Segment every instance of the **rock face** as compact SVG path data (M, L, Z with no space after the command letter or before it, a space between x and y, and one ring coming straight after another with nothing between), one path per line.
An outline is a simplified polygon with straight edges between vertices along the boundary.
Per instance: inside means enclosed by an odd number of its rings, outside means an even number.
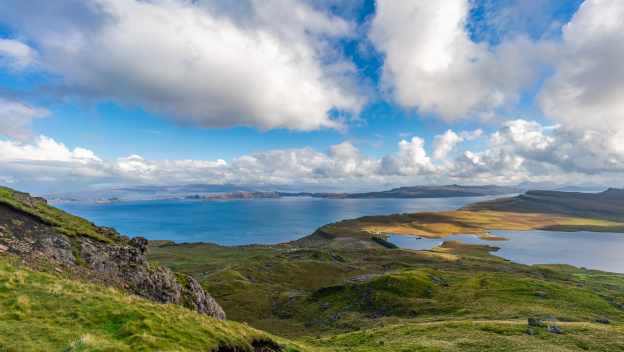
M19 256L28 264L42 268L55 267L56 271L66 272L73 276L118 287L133 293L158 302L178 304L219 319L225 319L225 313L219 305L200 285L194 278L184 274L175 273L166 268L152 265L146 260L147 240L140 237L130 239L109 228L98 227L97 231L115 240L106 242L84 236L69 236L35 216L5 203L0 203L0 252L8 252ZM20 202L45 202L45 200L20 194Z

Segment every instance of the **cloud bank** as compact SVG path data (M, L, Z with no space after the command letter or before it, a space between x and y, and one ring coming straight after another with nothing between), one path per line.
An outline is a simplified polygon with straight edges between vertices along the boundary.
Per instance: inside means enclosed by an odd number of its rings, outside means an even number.
M377 158L362 154L357 147L347 141L330 147L328 151L320 152L310 148L275 150L244 155L230 160L148 160L138 155L132 155L111 160L104 160L91 151L83 148L71 149L49 137L41 136L31 143L0 140L0 179L24 182L41 182L51 184L73 181L95 186L113 185L118 186L143 184L156 185L175 185L193 183L222 184L228 183L259 186L266 185L357 187L423 183L446 183L453 182L477 184L515 184L525 182L549 182L562 185L571 180L587 183L617 181L624 170L624 154L603 153L606 141L593 134L572 133L558 126L544 126L536 122L519 119L506 122L500 129L488 134L472 131L450 131L434 137L431 149L420 136L398 141L396 153ZM467 139L481 138L487 147L479 151L453 150Z

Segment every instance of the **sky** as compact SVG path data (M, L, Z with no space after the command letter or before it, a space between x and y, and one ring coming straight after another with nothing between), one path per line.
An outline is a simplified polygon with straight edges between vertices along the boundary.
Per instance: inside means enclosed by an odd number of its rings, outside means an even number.
M332 190L361 190L423 184L475 184L621 187L624 163L624 1L616 0L349 0L240 0L233 2L214 0L11 0L0 2L0 184L32 192L80 191L138 185L233 184L269 189Z

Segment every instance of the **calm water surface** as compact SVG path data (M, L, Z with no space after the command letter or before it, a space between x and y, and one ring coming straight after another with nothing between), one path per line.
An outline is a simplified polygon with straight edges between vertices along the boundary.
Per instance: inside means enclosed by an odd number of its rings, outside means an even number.
M531 231L522 232L506 231L491 231L496 235L508 238L508 241L484 241L474 236L464 235L447 237L448 240L459 240L465 243L490 245L501 248L494 254L518 263L527 264L569 264L574 266L620 273L624 273L624 234L613 233L581 232ZM419 239L415 237L401 236L390 236L390 241L403 248L426 250L441 244L445 240L437 239Z
M99 225L114 227L122 233L133 236L143 236L149 239L166 239L178 242L211 242L223 245L260 244L272 244L294 240L311 233L317 228L330 222L367 215L374 215L428 211L453 210L469 203L493 197L473 198L393 199L339 199L293 198L215 201L175 200L128 202L105 204L83 203L66 203L57 205L71 213L87 218ZM519 232L494 230L494 234L506 237L508 241L484 241L474 236L462 235L448 238L474 244L487 244L501 248L495 254L522 264L537 264L560 263L595 269L624 273L624 234L581 232L555 232L535 231ZM443 239L420 239L404 236L391 236L390 240L401 247L420 250L426 250L441 244Z
M489 197L440 198L428 199L325 199L300 197L295 198L212 201L178 200L127 202L105 204L83 203L62 203L57 206L71 213L88 219L99 225L114 227L120 232L132 236L143 236L149 239L166 239L178 242L211 242L225 245L258 244L272 244L294 240L311 233L322 225L340 220L368 215L375 215L425 211L453 210L472 202L494 198Z

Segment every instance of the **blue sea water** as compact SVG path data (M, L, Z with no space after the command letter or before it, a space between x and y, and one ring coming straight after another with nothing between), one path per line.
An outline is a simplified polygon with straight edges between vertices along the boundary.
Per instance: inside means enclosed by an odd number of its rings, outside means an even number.
M210 201L190 200L167 200L111 203L104 204L69 202L55 205L73 214L86 218L101 226L114 227L121 233L131 236L143 236L149 239L165 239L177 242L210 242L223 245L272 244L295 240L311 233L320 226L340 220L368 215L375 215L429 211L453 210L472 202L494 198L489 197L438 198L426 199L327 199L300 197L294 198Z

